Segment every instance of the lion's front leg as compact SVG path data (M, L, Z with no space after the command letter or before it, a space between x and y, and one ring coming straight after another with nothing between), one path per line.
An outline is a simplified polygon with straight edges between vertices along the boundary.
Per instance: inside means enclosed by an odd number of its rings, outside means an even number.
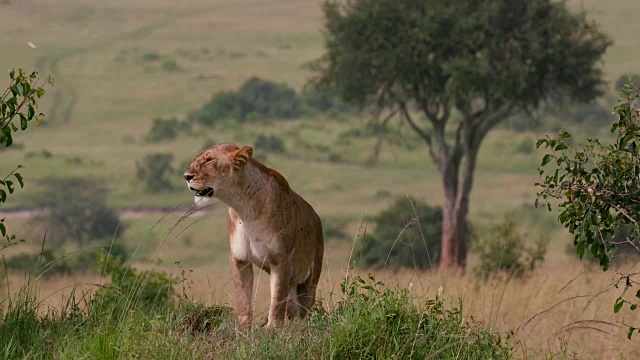
M290 274L290 267L287 261L279 264L271 269L270 280L271 303L268 317L267 328L272 328L284 321L287 302L287 297L289 292Z
M253 267L251 262L238 260L231 255L230 260L232 277L234 282L236 295L236 309L238 321L241 326L250 327L253 320L253 308L251 300L252 296L253 278Z

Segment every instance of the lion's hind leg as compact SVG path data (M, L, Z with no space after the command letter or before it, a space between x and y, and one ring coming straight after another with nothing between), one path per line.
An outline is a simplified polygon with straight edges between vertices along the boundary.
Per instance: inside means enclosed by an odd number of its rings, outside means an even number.
M316 250L316 255L312 267L310 275L305 282L302 283L297 286L297 293L300 310L299 314L300 318L305 318L309 311L313 308L315 301L317 285L319 281L320 275L322 269L323 251L323 244L321 239L318 244L318 248Z
M299 317L301 312L300 305L298 295L298 286L292 285L290 288L287 300L286 315L286 319L292 320Z

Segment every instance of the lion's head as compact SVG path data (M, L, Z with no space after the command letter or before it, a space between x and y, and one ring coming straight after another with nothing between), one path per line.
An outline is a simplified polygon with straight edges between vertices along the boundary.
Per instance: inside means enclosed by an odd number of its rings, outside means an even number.
M242 169L253 155L253 148L250 146L245 146L241 148L233 144L220 144L204 150L198 154L194 160L185 172L184 177L187 182L188 188L196 193L196 202L215 196L218 189L232 186L237 183L237 177L240 169Z

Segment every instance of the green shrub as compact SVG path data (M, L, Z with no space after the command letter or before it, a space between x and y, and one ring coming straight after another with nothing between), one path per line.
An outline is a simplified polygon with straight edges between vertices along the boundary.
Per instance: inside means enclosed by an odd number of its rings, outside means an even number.
M298 117L301 113L299 100L294 89L290 88L285 84L280 84L272 81L260 79L256 77L252 77L243 84L239 90L239 93L245 100L248 107L246 111L247 118L242 120L249 119L252 114L255 120L270 119L290 119Z
M166 71L168 71L172 72L177 70L178 69L178 65L176 60L172 59L164 59L166 60L162 61L161 67Z
M335 163L339 163L344 161L344 160L343 156L339 153L333 152L329 152L327 159L330 162Z
M475 275L480 279L485 281L492 277L500 275L504 275L510 278L521 278L534 271L538 265L543 263L549 241L548 237L541 236L536 240L532 246L527 246L522 236L516 229L516 225L511 216L507 214L501 223L495 224L489 227L487 234L478 238L474 239L473 249L479 252L480 262L473 270Z
M393 289L369 275L368 281L359 277L348 278L341 283L341 289L345 297L332 312L323 316L317 316L312 319L327 333L329 338L323 342L323 353L330 354L337 359L395 359L408 358L423 359L427 358L444 359L509 359L509 346L496 334L491 333L478 322L462 313L461 306L448 308L440 296L427 301L425 307L419 307L414 304L414 298L408 289Z
M344 229L349 220L337 218L324 218L322 224L323 232L323 236L325 240L335 239L338 240L343 240L348 238L349 236Z
M279 137L275 135L263 135L261 134L255 139L254 144L255 148L261 152L280 153L284 153L286 152L283 140Z
M106 196L108 192L102 183L82 178L51 178L39 182L39 191L32 196L33 204L46 210L33 219L32 223L37 227L46 228L47 240L55 245L59 245L67 241L73 241L83 244L98 240L118 238L124 229L115 210L106 205Z
M532 139L528 138L525 138L518 142L515 148L516 152L524 154L529 154L534 152L535 150L535 143Z
M253 77L244 83L238 91L224 91L213 95L212 99L199 110L190 115L192 119L204 125L212 125L226 119L233 119L240 122L274 119L290 119L300 116L299 100L294 90L282 84Z
M155 118L153 120L152 126L146 137L146 141L152 143L159 142L165 140L173 140L178 136L180 132L189 130L190 127L188 123L179 121L174 117L169 119Z
M104 254L99 260L100 268L104 269L104 274L111 276L111 282L100 288L93 299L96 312L105 311L115 313L116 317L123 314L123 307L130 307L135 306L141 309L154 311L174 306L175 285L179 282L177 278L160 271L150 270L139 271L129 266L123 266L122 258L114 257L107 258Z
M202 108L190 114L191 119L203 125L211 126L222 120L229 119L234 119L242 122L246 116L246 111L247 105L244 98L238 93L233 91L223 91L213 95L210 101L205 104Z
M333 93L307 88L298 96L293 89L284 84L258 78L253 76L243 84L238 91L225 91L214 94L210 100L199 109L192 112L189 116L190 120L209 126L230 119L240 122L246 122L279 119L293 119L305 114L314 114L319 112L330 113L338 113L351 111L351 107L339 101Z
M160 59L160 55L156 52L147 52L142 55L142 60L145 61L156 61Z
M441 210L411 198L400 198L388 209L373 217L374 229L373 233L363 237L356 251L360 257L359 262L360 266L379 268L388 267L397 268L404 267L426 269L436 265L439 261L441 234Z
M142 181L147 192L155 193L169 190L173 187L170 179L175 172L171 164L173 159L173 155L169 153L156 153L146 155L141 162L136 162L137 176L138 180Z

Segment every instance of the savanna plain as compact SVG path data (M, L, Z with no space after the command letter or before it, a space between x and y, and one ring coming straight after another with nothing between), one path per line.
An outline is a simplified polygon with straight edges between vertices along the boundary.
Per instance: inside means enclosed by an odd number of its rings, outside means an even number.
M85 179L121 217L116 236L106 237L108 248L122 248L132 269L175 276L170 304L154 312L142 310L125 293L117 311L81 314L92 296L118 275L119 267L97 258L98 268L60 273L41 268L31 272L4 267L0 278L0 302L5 310L23 301L24 311L44 318L33 323L50 331L24 330L32 340L12 340L10 318L0 322L0 354L8 358L339 358L341 342L358 341L358 335L383 333L372 320L344 304L376 309L375 298L399 304L398 314L428 307L444 322L472 323L465 334L488 343L506 342L508 358L581 359L639 359L638 337L627 339L627 323L640 323L640 316L630 311L613 312L614 302L623 289L614 287L617 272L634 272L634 259L623 260L607 272L575 255L570 233L556 222L557 212L534 208L541 152L535 148L536 140L558 129L545 123L532 129L516 129L505 124L489 134L480 150L470 209L470 221L479 234L509 213L527 245L544 234L550 240L543 262L524 278L498 276L481 282L472 270L479 262L477 253L471 250L466 272L451 274L433 270L358 267L358 242L372 229L371 218L407 195L436 207L443 202L441 181L422 141L406 126L395 125L391 139L383 143L377 165L365 166L377 141L376 132L366 132L371 117L366 113L322 113L281 121L230 122L212 127L196 126L166 141L147 141L154 118L186 120L190 111L201 107L217 92L237 89L251 77L277 81L301 92L311 75L307 65L323 54L321 2L313 1L120 1L12 1L0 2L0 69L38 69L42 77L51 74L56 80L39 104L46 116L40 126L17 138L15 149L0 150L0 174L7 174L19 163L26 183L0 211L9 229L24 241L1 251L6 265L12 258L43 253L44 249L70 260L96 250L97 241L59 242L46 226L38 223L38 199L48 196L49 183L68 177ZM318 293L318 308L309 320L287 325L273 334L259 328L250 333L237 329L228 309L234 306L234 291L229 269L226 221L227 207L219 203L185 217L194 200L181 175L197 152L214 143L254 144L259 137L281 139L279 151L255 150L256 157L285 176L293 188L315 207L325 226L325 255ZM586 11L614 41L604 58L605 77L611 86L598 102L609 110L617 99L616 78L640 70L640 48L638 44L640 4L635 0L567 1L569 8ZM170 176L164 190L150 193L139 176L139 166L150 153L170 154ZM607 138L613 118L603 117L599 124L562 123L580 139L592 136ZM461 347L469 339L439 344L437 333L430 345L435 358L485 358L472 352L446 352ZM256 318L268 313L269 274L256 272L255 291ZM351 358L387 354L379 348L390 344L371 342L368 350L349 352ZM395 339L409 343L398 356L412 358L413 335ZM77 314L84 319L70 325L51 325L57 317L73 318ZM81 322L97 321L91 333L81 332ZM348 289L355 289L365 297L351 297ZM384 281L373 290L359 287ZM370 329L356 328L359 317ZM107 316L116 312L124 313L117 319Z

